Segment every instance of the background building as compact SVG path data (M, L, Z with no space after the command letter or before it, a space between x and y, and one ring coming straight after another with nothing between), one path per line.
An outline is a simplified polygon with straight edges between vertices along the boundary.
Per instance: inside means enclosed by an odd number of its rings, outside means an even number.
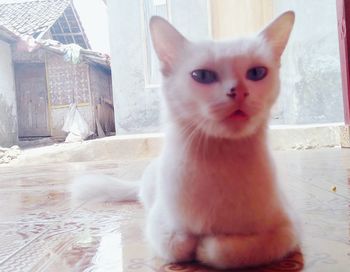
M62 131L64 120L71 103L77 104L80 113L88 124L91 131L98 135L98 128L102 129L104 134L109 134L115 131L114 126L114 114L111 78L110 59L108 55L91 50L88 39L85 33L74 5L70 0L41 0L16 3L0 4L0 26L12 35L9 39L3 36L2 54L5 61L1 61L2 69L6 69L7 73L1 73L1 82L7 82L0 94L6 92L6 100L7 108L3 107L4 113L1 118L2 124L0 145L8 145L17 141L16 134L19 138L46 137L65 137L66 133ZM12 136L7 132L13 131ZM18 131L14 128L18 126Z

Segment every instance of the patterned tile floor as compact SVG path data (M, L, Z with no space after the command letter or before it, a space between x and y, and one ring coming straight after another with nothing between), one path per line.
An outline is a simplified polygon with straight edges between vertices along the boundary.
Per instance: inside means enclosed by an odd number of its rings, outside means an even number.
M110 174L129 180L136 179L141 173L147 162L143 161L126 162L122 164L109 161L102 162L74 163L32 166L0 166L0 272L39 271L59 272L72 271L95 271L112 272L133 271L137 272L158 271L176 271L197 272L215 271L197 264L163 264L161 260L154 257L144 241L142 233L144 218L142 208L136 203L105 203L97 204L76 202L71 199L67 187L74 176L88 172ZM326 150L277 152L276 157L284 186L303 223L304 235L301 252L295 253L282 261L267 266L243 271L290 271L341 272L350 271L350 150L330 149ZM336 191L331 190L336 185Z

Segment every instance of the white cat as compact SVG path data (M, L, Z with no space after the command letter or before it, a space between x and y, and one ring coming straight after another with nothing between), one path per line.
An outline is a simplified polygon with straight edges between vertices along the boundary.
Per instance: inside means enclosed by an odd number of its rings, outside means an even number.
M147 213L146 237L156 254L169 262L196 260L217 268L233 268L259 265L280 259L298 247L299 236L284 199L278 189L274 167L266 141L267 127L270 111L279 93L279 76L280 58L287 43L294 21L294 13L290 11L281 15L255 37L223 42L190 42L166 21L159 17L152 17L150 26L154 47L161 64L163 79L163 94L167 124L163 150L160 156L146 169L140 184L123 182L96 176L83 177L74 184L73 193L80 198L92 198L101 195L103 199L126 200L139 198Z

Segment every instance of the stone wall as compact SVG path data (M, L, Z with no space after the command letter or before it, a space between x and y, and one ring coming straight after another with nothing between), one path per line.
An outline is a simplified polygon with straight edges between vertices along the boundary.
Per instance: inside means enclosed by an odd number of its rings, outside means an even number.
M12 145L16 143L18 139L17 115L16 100L14 74L13 65L11 55L11 49L10 45L0 40L0 106L0 146L6 147Z

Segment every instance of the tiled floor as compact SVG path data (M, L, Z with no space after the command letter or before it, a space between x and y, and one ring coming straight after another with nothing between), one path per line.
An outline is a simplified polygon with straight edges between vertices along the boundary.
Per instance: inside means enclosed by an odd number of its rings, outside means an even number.
M106 272L137 271L141 272L154 271L215 271L195 264L164 265L161 260L154 258L143 239L142 230L144 219L142 208L137 203L110 203L98 204L73 202L67 190L67 186L73 176L88 172L105 173L132 180L139 176L147 162L143 161L136 161L123 164L110 162L72 163L52 165L28 166L0 166L0 272L35 271L97 271ZM276 155L282 179L291 200L300 215L304 228L304 237L301 253L296 253L278 263L263 267L244 271L290 271L341 272L350 271L350 150L330 149L328 150L278 152ZM336 191L331 190L336 185Z

